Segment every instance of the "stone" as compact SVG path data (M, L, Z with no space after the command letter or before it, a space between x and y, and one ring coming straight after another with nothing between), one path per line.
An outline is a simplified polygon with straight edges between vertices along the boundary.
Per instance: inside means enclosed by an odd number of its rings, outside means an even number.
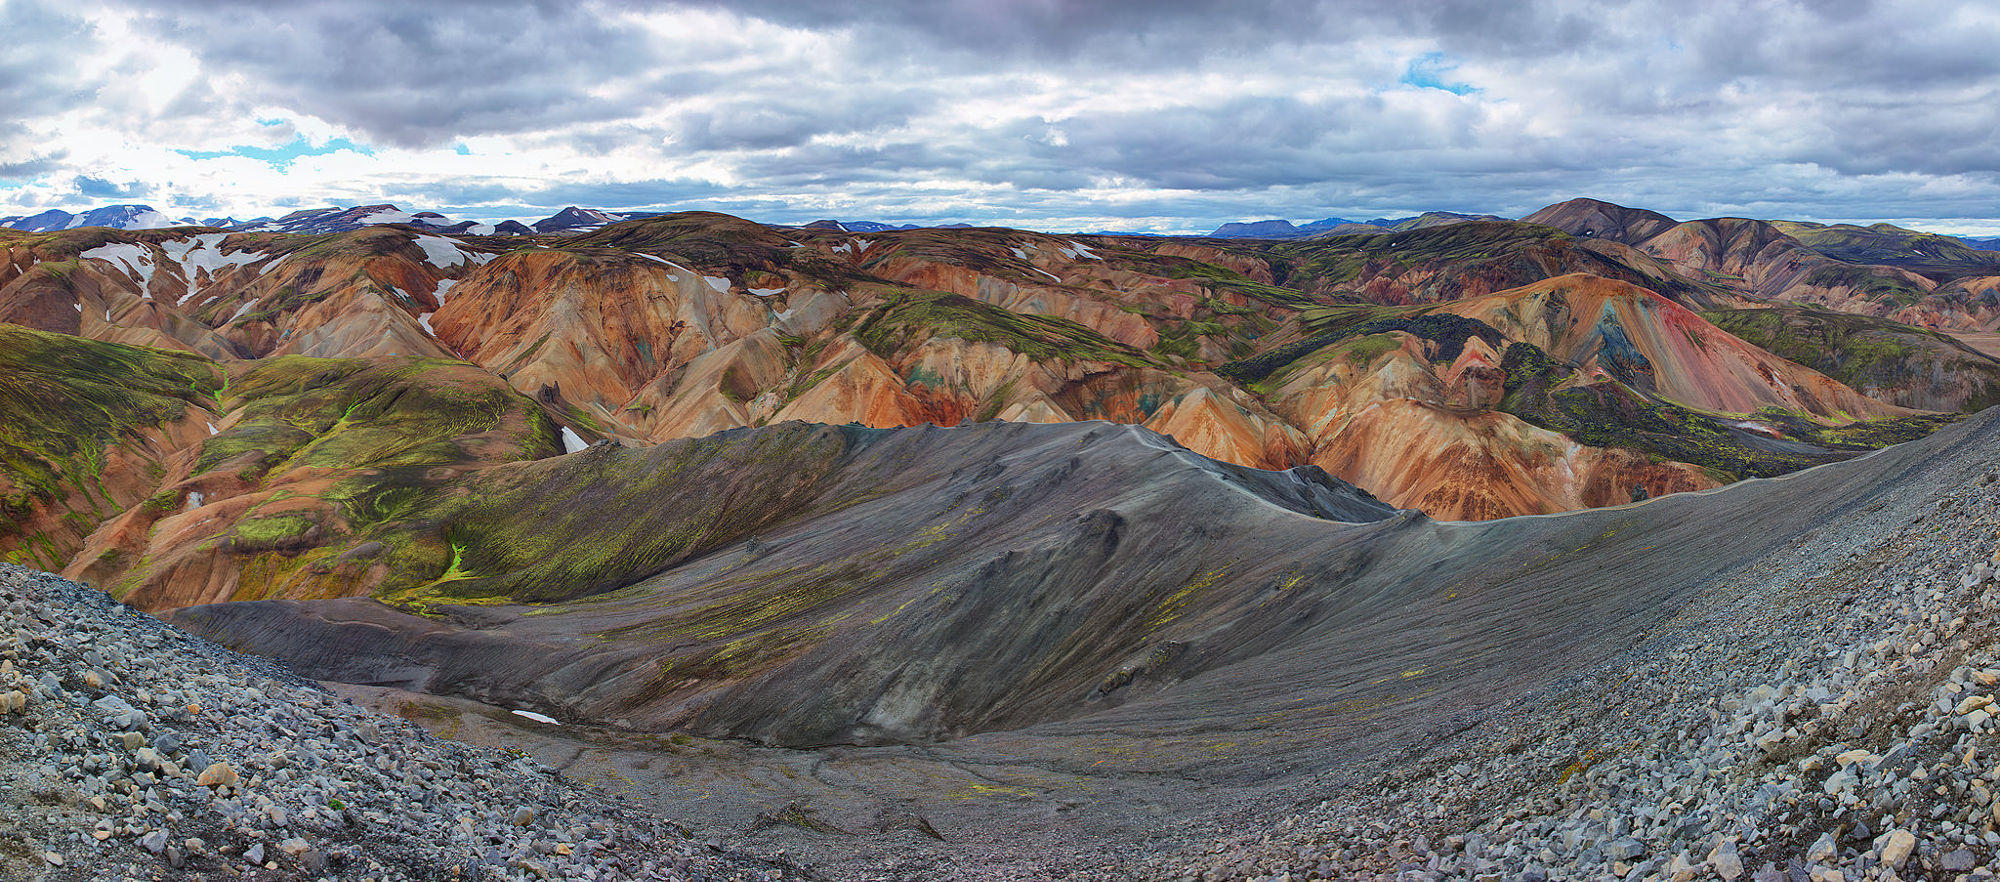
M536 817L536 813L532 807L523 806L515 810L510 819L512 824L516 826L527 826L533 823Z
M293 837L281 841L278 845L278 849L289 856L297 857L312 848L307 841L301 838Z
M1877 758L1875 754L1865 749L1857 748L1840 753L1834 758L1837 765L1844 767L1857 763L1871 763Z
M243 855L246 862L252 864L260 864L264 862L265 854L265 846L260 842L253 844L245 851Z
M1881 862L1893 868L1900 869L1910 856L1917 842L1916 836L1908 830L1896 829L1889 833L1880 853Z
M1714 850L1709 858L1710 864L1717 876L1725 880L1735 880L1743 875L1745 869L1733 843L1725 843Z
M162 829L156 829L146 834L139 839L139 844L154 855L161 855L168 845L168 833Z
M1812 863L1828 863L1838 856L1838 846L1831 832L1822 834L1808 850L1805 858Z
M1607 858L1617 861L1630 862L1646 853L1645 846L1637 840L1630 838L1624 838L1611 842L1603 847L1603 851Z
M1941 869L1950 872L1964 872L1972 870L1977 862L1976 857L1971 850L1962 847L1942 856L1939 865Z
M203 786L237 786L240 782L240 775L226 762L215 762L203 770L197 778L197 784Z

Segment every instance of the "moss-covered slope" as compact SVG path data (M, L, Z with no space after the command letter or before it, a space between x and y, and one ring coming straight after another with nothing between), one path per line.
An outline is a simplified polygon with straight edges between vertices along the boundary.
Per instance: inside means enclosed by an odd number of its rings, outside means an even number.
M99 523L150 492L145 484L163 471L162 459L174 450L173 427L214 403L212 395L222 382L222 371L198 356L98 342L0 323L0 559L52 568L60 567Z
M1946 334L1878 318L1802 306L1779 306L1771 308L1710 311L1703 316L1732 334L1790 360L1814 368L1876 398L1909 408L1973 413L2000 402L2000 361L1974 350Z
M425 359L315 359L293 356L239 366L217 398L225 414L217 430L167 469L156 494L108 522L69 571L100 583L134 604L150 608L226 599L361 594L392 580L434 579L450 555L442 545L405 554L407 544L369 546L364 538L386 523L401 524L485 466L560 453L557 428L542 408L483 371L462 363Z

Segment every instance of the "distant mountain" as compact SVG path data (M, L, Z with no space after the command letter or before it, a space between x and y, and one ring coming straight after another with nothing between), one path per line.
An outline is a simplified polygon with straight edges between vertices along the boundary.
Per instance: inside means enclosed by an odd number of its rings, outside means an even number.
M1644 209L1637 209L1589 198L1578 198L1543 208L1521 219L1525 222L1556 227L1574 235L1606 239L1629 245L1641 243L1675 226L1678 222L1664 214Z
M176 221L147 205L126 204L106 206L75 214L55 209L28 216L0 217L0 226L30 232L45 232L83 227L106 227L120 229L153 229L195 224L191 218Z
M533 223L531 231L542 233L568 232L573 233L591 232L609 224L630 220L659 216L661 212L623 211L613 211L569 206L552 216ZM501 224L503 235L508 224Z
M508 220L493 224L465 221L446 227L439 228L439 232L460 235L473 235L477 236L494 235L506 236L535 234L536 230L516 220Z
M804 225L804 228L859 233L873 233L922 229L963 229L972 228L972 224L958 223L935 225L926 225L907 223L898 225L872 221L842 221L830 219L823 219Z
M530 225L534 231L544 233L568 231L589 231L624 219L628 216L596 209L587 209L574 206L569 206L549 217L535 222Z
M1214 238L1294 239L1323 235L1343 235L1365 233L1402 232L1447 224L1481 220L1509 220L1495 215L1481 215L1434 211L1414 217L1398 219L1384 218L1362 221L1331 217L1297 226L1286 220L1268 220L1253 222L1226 223L1209 235Z
M1288 220L1277 219L1252 222L1239 222L1225 223L1209 235L1218 238L1250 238L1283 239L1297 238L1303 234L1298 227Z
M1817 252L1841 261L1910 267L1961 266L2000 269L1994 256L1951 236L1921 232L1884 223L1866 226L1787 221L1772 221L1773 225Z
M407 212L387 203L349 207L333 207L297 211L274 220L251 223L238 228L247 232L269 232L303 234L346 232L377 224L406 224L442 229L453 224L447 217L435 212Z
M1957 237L1972 247L1979 250L2000 251L2000 237L1981 239L1976 239L1964 237Z
M1319 234L1338 227L1364 223L1342 218L1331 217L1296 226L1287 220L1268 220L1253 222L1225 223L1209 235L1215 238L1253 238L1282 239L1299 238Z

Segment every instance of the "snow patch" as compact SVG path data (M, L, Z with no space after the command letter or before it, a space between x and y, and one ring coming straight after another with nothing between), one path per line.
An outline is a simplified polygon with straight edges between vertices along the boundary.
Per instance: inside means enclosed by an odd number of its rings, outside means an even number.
M186 509L191 510L201 507L205 500L205 495L200 491L191 491L188 495L186 503Z
M214 423L208 422L206 425L208 434L212 436L220 433Z
M672 261L650 254L634 252L634 255L643 258L654 261L674 269L687 272L687 269ZM672 276L675 282L679 281L679 276Z
M357 223L361 225L384 224L405 224L410 223L416 218L413 214L405 211L389 209L377 211L358 219Z
M1069 251L1072 257L1079 257L1084 259L1097 260L1102 260L1102 257L1094 253L1088 246L1074 240L1068 240L1068 245L1074 250Z
M443 237L423 235L413 237L413 243L423 250L426 262L435 267L441 269L458 266L472 261L473 257L461 248L457 242Z
M257 298L252 300L240 306L229 318L225 320L225 324L233 322L240 318L249 312L259 301Z
M124 267L128 275L139 281L141 298L150 299L149 286L155 270L154 258L150 249L134 243L111 243L80 253L79 257L118 263Z
M435 313L426 312L418 315L418 320L422 328L434 338L436 333L430 322L430 316Z
M1017 259L1028 260L1029 258L1026 252L1020 246L1012 246L1011 250L1013 254Z
M180 265L186 286L184 294L176 301L176 306L182 306L202 290L199 280L201 271L207 271L212 284L219 271L227 267L248 265L269 259L270 254L249 250L224 253L220 245L229 234L216 233L199 235L161 243L161 249L167 258Z
M561 437L566 453L574 453L586 449L589 445L576 433L570 427L564 426L561 430Z
M541 723L553 725L561 725L558 721L553 718L546 715L531 711L515 709L511 713Z
M436 287L433 292L434 299L440 308L444 305L446 292L459 281L452 279L443 279L438 282Z
M759 297L768 297L783 293L785 289L781 287L779 288L753 288L749 289L750 293Z
M704 276L703 277L713 289L719 293L727 292L730 286L728 278Z

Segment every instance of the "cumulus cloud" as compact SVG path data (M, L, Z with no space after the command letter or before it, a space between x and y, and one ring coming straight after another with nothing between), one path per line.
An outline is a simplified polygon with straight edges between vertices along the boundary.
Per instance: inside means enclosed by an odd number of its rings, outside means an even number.
M1201 231L1227 219L1394 215L1438 208L1517 215L1571 195L1593 195L1690 217L1736 213L1832 220L1928 218L1976 228L2000 199L2000 59L2000 10L1948 0L1619 0L1359 2L1355 0L943 0L478 2L173 0L0 0L0 31L16 36L0 64L0 213L126 197L252 215L317 204L390 201L472 217L534 215L566 205L724 210L782 223L825 217ZM259 161L278 149L302 154L281 164Z

